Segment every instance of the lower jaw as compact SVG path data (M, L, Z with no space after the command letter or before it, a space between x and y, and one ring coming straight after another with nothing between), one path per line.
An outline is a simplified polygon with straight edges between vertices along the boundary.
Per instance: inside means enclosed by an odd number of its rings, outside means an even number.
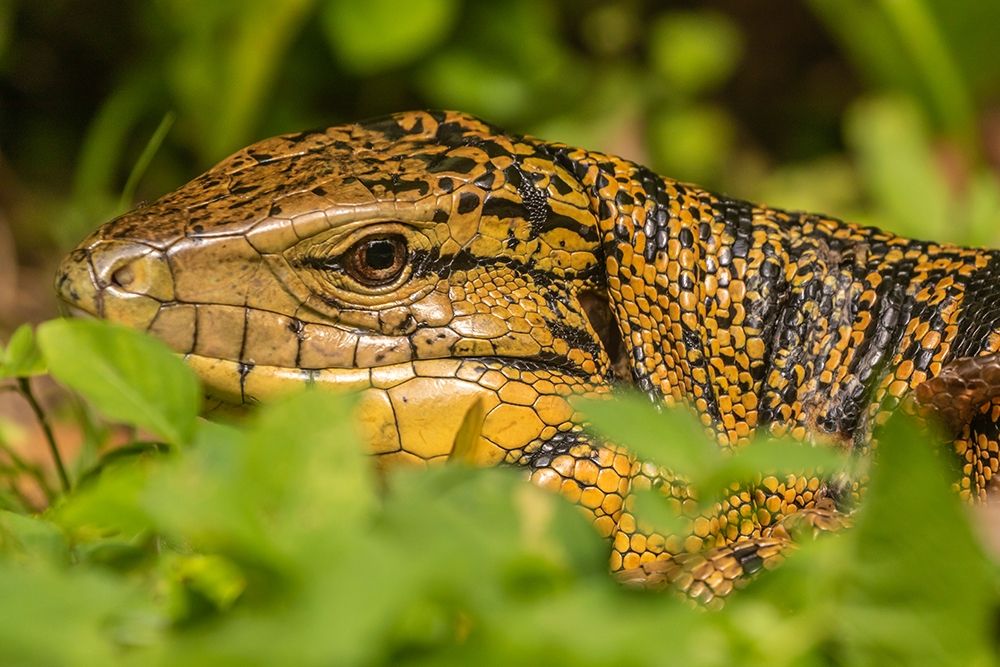
M478 400L484 416L481 435L471 457L474 462L483 465L517 461L524 451L562 431L573 429L580 419L566 399L573 394L602 394L609 389L556 371L523 372L498 361L454 359L423 360L370 368L309 370L245 364L191 354L184 358L205 384L210 396L236 405L264 401L311 387L324 390L361 392L356 411L357 429L364 443L383 465L416 464L447 460L464 417Z

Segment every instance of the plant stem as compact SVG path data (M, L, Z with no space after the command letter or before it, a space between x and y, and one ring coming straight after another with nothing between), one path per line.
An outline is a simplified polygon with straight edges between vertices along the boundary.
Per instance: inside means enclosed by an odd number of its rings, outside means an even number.
M36 482L49 503L53 500L54 494L41 470L36 466L25 461L6 443L0 441L0 451L8 457L13 464L14 471L29 475Z
M8 491L17 501L21 506L22 509L28 512L33 512L38 510L37 505L31 502L30 498L26 496L14 481L13 474L17 471L9 467L5 466L3 472L6 476L5 482ZM48 495L46 497L47 501L51 500Z
M134 165L121 195L118 206L119 210L126 210L132 206L135 190L167 135L175 120L176 114L172 111L165 114Z
M71 490L71 484L67 474L50 425L47 417L32 392L28 378L19 378L18 382L21 392L31 407L44 433L59 476L63 491L67 493Z

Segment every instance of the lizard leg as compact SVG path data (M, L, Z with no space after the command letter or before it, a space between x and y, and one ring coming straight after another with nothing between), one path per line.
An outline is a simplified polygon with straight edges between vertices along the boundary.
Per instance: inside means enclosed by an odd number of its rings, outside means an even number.
M670 504L690 521L687 533L665 536L652 532L634 517L632 498L628 498L614 535L612 566L620 565L619 579L631 585L648 588L671 588L705 604L713 604L763 570L776 566L795 542L850 525L850 516L838 509L838 499L846 498L842 484L826 485L819 477L806 475L767 476L747 485L736 484L706 513L698 513L698 507L687 485L667 472L643 465L632 481L632 489L658 488Z
M649 561L636 568L617 572L618 579L627 585L651 589L671 589L708 606L719 606L727 595L747 582L760 571L774 568L783 561L786 553L794 544L790 539L783 537L754 537L700 552L679 554L669 558Z
M789 514L762 531L761 535L740 539L735 542L697 552L676 554L669 557L643 562L639 567L618 572L618 579L626 585L650 589L671 589L709 607L720 607L725 597L751 580L759 573L779 565L802 538L817 537L820 533L838 530L850 524L850 516L831 507L811 507Z
M528 467L530 480L544 488L559 492L584 509L591 517L600 534L605 537L610 537L618 524L637 464L633 456L620 447L603 444L595 444L589 435L581 431L563 432L540 444L525 455L521 463Z
M590 516L601 535L611 539L610 568L626 583L654 588L670 587L705 603L723 597L759 571L777 564L799 533L837 529L847 521L837 509L834 495L819 477L806 475L766 476L749 485L735 485L705 515L686 481L650 463L642 463L621 447L593 440L585 431L569 431L537 444L519 461L529 469L529 477L535 484L560 493L583 508ZM635 519L633 490L657 489L666 503L690 522L680 534L663 534Z
M954 442L955 451L960 458L961 474L958 484L960 495L965 499L983 501L1000 489L1000 485L998 481L1000 465L1000 397L993 397L991 401L981 406L979 410L963 428Z

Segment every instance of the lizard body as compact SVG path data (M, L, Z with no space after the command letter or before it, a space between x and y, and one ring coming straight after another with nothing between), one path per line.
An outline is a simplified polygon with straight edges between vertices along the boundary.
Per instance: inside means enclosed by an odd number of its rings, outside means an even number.
M585 433L568 396L607 393L615 384L630 384L660 403L690 405L723 448L743 445L759 430L861 450L869 448L873 428L911 394L938 412L952 429L962 466L961 495L984 499L998 468L1000 305L992 299L1000 279L1000 252L916 241L818 215L783 211L709 193L616 157L506 133L473 117L456 112L410 112L371 121L267 139L242 150L176 191L103 225L66 259L56 282L62 297L76 308L156 334L188 359L213 394L238 403L254 402L306 383L364 390L359 410L365 438L382 465L446 459L464 413L478 400L485 416L476 456L480 463L524 465L536 483L562 492L588 510L600 532L612 539L612 569L665 576L701 600L726 594L742 576L778 558L785 542L775 530L793 513L812 509L818 522L834 522L842 493L817 476L767 477L721 501L710 516L692 516L689 536L664 536L640 529L630 511L629 492L656 485L682 509L693 502L683 481Z

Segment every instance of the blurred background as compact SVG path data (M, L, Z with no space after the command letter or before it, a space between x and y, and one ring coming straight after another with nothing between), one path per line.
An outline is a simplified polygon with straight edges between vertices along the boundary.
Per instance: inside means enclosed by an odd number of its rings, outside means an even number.
M331 125L400 110L429 107L463 109L515 131L623 155L667 174L741 197L789 208L805 208L878 225L913 236L973 244L1000 243L1000 2L976 0L849 0L702 2L539 0L212 0L0 0L0 341L20 322L42 320L56 312L51 281L55 262L90 230L133 204L169 191L248 142L281 132Z

